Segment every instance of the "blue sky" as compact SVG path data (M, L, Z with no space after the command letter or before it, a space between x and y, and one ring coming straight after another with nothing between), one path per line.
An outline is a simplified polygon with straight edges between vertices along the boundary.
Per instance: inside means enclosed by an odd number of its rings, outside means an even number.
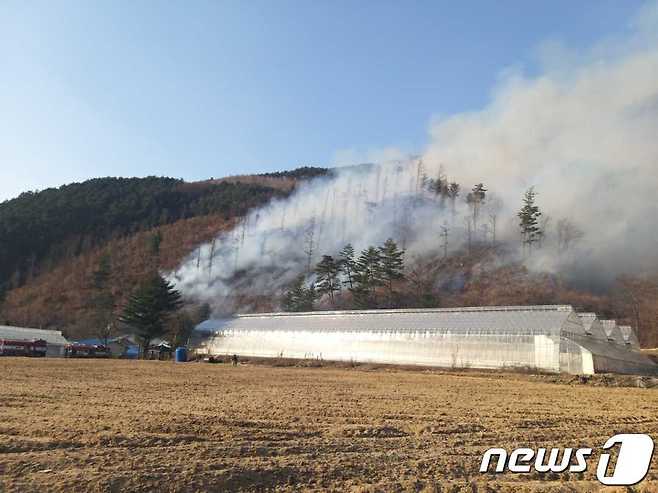
M370 151L391 147L412 153L421 152L428 141L427 128L433 118L481 108L487 103L501 73L512 68L532 75L538 71L538 53L546 42L560 42L577 50L623 33L642 2L629 0L471 1L231 1L51 1L5 0L0 3L0 201L33 190L99 176L165 175L195 180L234 174L286 169L306 164L325 165L369 155Z

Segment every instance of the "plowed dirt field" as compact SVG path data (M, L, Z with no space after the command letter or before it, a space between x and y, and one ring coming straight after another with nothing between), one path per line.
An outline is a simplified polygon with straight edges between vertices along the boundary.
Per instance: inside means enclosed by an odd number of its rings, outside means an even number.
M483 452L490 447L599 447L615 433L646 433L658 438L658 390L555 383L546 377L518 374L389 369L272 367L268 366L102 360L73 360L1 358L0 363L0 491L428 491L455 492L522 491L597 491L601 488L595 477L596 455L590 459L587 473L480 474L478 470ZM629 491L658 491L658 462L655 455L648 478Z

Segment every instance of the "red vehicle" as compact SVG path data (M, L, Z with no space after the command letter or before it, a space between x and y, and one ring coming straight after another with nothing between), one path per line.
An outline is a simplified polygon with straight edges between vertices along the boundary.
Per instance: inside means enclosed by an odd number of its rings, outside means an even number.
M39 357L45 357L47 350L47 341L40 339L36 339L28 341L22 340L0 339L0 356L16 356Z
M65 356L71 358L101 358L110 357L111 354L109 348L103 345L68 344L65 349Z

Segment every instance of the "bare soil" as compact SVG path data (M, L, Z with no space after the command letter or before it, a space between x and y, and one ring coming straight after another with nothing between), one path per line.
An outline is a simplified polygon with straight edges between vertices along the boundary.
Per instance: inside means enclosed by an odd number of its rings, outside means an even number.
M0 491L417 491L435 492L548 491L600 491L595 475L596 457L591 458L587 472L580 474L480 474L478 470L483 452L490 447L590 447L596 450L615 433L646 433L658 438L658 389L587 385L525 374L388 369L294 367L129 361L0 358ZM657 456L645 481L631 488L605 491L658 491Z

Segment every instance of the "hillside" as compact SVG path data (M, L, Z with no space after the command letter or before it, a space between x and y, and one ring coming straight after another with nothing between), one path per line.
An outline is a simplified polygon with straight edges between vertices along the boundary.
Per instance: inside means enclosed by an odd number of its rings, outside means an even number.
M304 167L287 172L239 177L228 180L188 183L171 178L150 177L144 178L100 178L41 191L23 193L18 198L0 203L0 288L10 289L21 286L29 279L51 269L63 258L74 257L111 239L189 218L215 214L228 218L244 215L249 209L263 204L274 197L287 196L294 188L296 181L328 173L324 168Z
M334 172L326 169L305 167L285 172L228 177L193 183L167 178L102 178L33 193L0 204L0 282L4 287L4 300L0 305L0 323L63 329L69 337L76 338L99 335L97 278L104 276L114 315L118 315L136 286L155 268L172 272L186 259L207 284L208 259L202 256L199 247L241 223L242 241L249 222L240 220L249 212L277 198L289 197L303 181ZM373 307L436 307L519 304L572 304L579 310L594 312L640 328L639 337L645 348L658 346L658 282L650 278L623 277L602 293L576 287L559 275L528 270L521 262L507 260L511 254L482 239L471 248L454 248L449 256L442 255L438 243L424 255L407 259L404 279L394 282L394 300L383 287L376 296L380 299ZM247 239L256 255L288 256L288 264L254 271L265 279L274 279L292 269L302 270L309 230L302 228L293 251L268 250L267 240L274 241L276 233L286 235L282 222L287 219L285 204L279 217L275 215L273 229ZM254 273L247 268L232 271L232 301L243 310L269 311L281 309L284 294L279 288L265 287L253 288ZM315 301L314 309L349 308L359 307L345 288L332 304L325 296ZM325 190L321 196L313 189L309 194L324 197L325 213L318 209L319 219L335 212L327 206L329 195ZM371 168L360 166L350 171L353 177L374 172ZM316 261L326 252L320 250L320 225L314 251ZM303 211L305 207L290 205L289 209ZM354 194L366 193L355 187ZM336 197L350 197L339 192Z
M93 285L94 274L100 267L104 258L109 261L111 290L118 311L132 291L150 272L154 261L150 246L155 235L161 238L160 251L157 261L161 269L172 269L199 244L210 240L220 232L230 228L235 219L227 219L220 215L214 214L194 218L182 219L170 224L109 240L102 245L76 256L61 260L54 268L31 279L22 286L7 292L3 306L4 320L21 326L56 327L64 329L69 336L76 337L95 335L93 298L94 294Z
M292 192L299 181L325 174L329 171L323 168L304 167L287 172L242 176L229 179L190 183L170 178L100 178L37 192L25 193L15 199L0 203L0 301L0 321L29 326L62 328L73 336L93 334L91 298L94 273L105 260L111 265L110 285L119 309L134 286L154 266L150 249L154 236L158 236L159 247L157 263L161 269L172 269L199 244L208 241L221 231L230 227L250 210L277 197L284 197Z

